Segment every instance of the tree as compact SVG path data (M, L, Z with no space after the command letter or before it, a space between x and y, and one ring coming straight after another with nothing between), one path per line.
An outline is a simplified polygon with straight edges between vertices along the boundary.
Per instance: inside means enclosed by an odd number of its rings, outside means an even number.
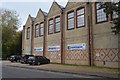
M0 14L1 16L0 23L1 21L0 25L3 26L8 26L14 28L15 30L19 28L20 26L20 22L18 17L20 16L16 13L16 11L5 9L0 9Z
M2 57L5 58L11 55L12 54L21 53L21 40L22 42L21 37L21 32L17 32L18 27L19 29L20 23L18 17L18 15L15 11L3 9L0 9L0 14L1 16L0 23L1 21L0 26L0 32L2 28Z
M120 1L118 2L103 2L101 3L101 7L104 8L104 11L107 15L112 14L115 12L118 16L118 18L112 20L114 21L111 23L115 24L115 25L111 27L113 33L114 32L116 34L120 34Z

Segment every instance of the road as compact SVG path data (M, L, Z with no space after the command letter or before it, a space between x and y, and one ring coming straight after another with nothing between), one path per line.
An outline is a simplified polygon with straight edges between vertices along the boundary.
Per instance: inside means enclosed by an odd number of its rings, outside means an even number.
M2 62L0 58L0 80L1 80L2 76Z
M90 76L81 75L77 75L64 73L55 72L45 71L38 70L32 69L21 68L15 67L7 66L3 64L2 67L2 78L94 78Z

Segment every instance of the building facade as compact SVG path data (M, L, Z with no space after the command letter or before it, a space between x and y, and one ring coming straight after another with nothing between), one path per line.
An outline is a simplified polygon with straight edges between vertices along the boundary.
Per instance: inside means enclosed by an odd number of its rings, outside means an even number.
M61 22L63 18L62 14L63 16L63 11L64 7L60 6L57 2L53 2L53 3L49 11L47 18L47 29L46 33L47 31L46 45L47 49L46 56L47 57L52 61L50 62L54 62L61 63L61 38L62 40L61 36L62 38L61 34L61 30L63 26L61 25L62 23Z
M29 20L29 17L23 29L23 40L22 44L23 54L26 54L24 50L30 49L29 54L46 56L48 58L54 63L71 64L98 66L109 67L118 68L118 63L120 59L118 56L119 51L118 44L118 36L113 34L111 28L112 24L110 22L119 16L114 13L107 16L104 12L102 7L101 9L99 3L92 2L90 3L84 2L68 2L65 8L60 5L56 2L54 1L48 13L48 14L42 11L41 9L39 10L35 20L33 24L31 21L32 19ZM31 30L30 34L32 39L26 40L28 27L30 27L31 22L34 26Z
M33 45L33 53L32 54L34 55L45 56L45 52L44 54L45 50L45 45L44 47L45 42L45 38L46 34L45 33L47 25L46 24L47 21L46 20L47 13L43 11L40 9L39 10L34 23L33 35L34 35L33 43L32 47Z
M35 19L34 17L31 17L31 15L29 15L25 25L23 26L22 37L22 54L31 54L32 52L33 38L33 27Z

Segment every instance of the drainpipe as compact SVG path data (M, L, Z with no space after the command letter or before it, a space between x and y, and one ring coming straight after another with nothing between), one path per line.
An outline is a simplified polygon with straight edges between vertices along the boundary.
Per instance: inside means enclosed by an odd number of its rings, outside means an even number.
M22 35L22 54L24 54L24 45L25 33L25 25L23 26Z
M93 39L92 35L93 37L92 30L92 10L91 3L89 2L87 2L87 12L88 10L87 14L88 18L87 23L88 21L87 25L88 23L88 45L89 59L89 66L93 66Z
M65 54L64 50L65 52L64 47L64 27L63 23L64 25L63 16L63 11L62 9L61 16L61 64L64 64L65 62L65 57L64 52Z
M44 40L43 45L43 56L45 56L46 50L46 30L47 32L46 27L46 23L45 25L46 21L46 17L43 18L45 18L44 21L44 34L43 35L44 39L43 42Z
M31 36L31 55L33 55L33 50L34 46L33 42L34 44L34 38L33 40L34 36L33 38L34 30L34 25L32 21L32 25Z

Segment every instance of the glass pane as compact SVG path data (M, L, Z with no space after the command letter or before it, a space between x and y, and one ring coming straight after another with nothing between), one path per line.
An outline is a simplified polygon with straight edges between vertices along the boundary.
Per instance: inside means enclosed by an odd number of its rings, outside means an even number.
M36 37L40 36L39 35L39 25L36 25Z
M56 17L58 18L55 18L55 32L61 31L60 30L60 17Z
M49 33L53 33L53 25L49 25Z
M40 35L43 35L44 29L42 26L40 30Z
M55 22L60 22L60 17L56 17L58 18L55 18Z
M51 20L50 19L49 24L53 24L53 20Z
M44 33L44 24L42 24L44 23L40 24L40 35L43 35Z
M60 31L60 22L58 23L56 23L55 27L56 25L56 30L55 28L56 32Z
M96 9L100 9L100 3L96 3Z
M84 26L85 25L84 22L84 15L80 15L82 16L78 16L77 19L77 27Z
M84 8L77 10L77 15L78 15L84 14Z
M97 11L97 22L107 21L105 20L107 20L106 13L102 10L104 9L100 9L98 10Z
M27 39L31 38L30 37L30 28L27 28Z
M49 23L49 33L53 33L53 20L50 20Z
M74 28L74 18L72 18L68 20L68 29Z
M74 12L70 12L72 13L68 13L68 19L74 17Z

